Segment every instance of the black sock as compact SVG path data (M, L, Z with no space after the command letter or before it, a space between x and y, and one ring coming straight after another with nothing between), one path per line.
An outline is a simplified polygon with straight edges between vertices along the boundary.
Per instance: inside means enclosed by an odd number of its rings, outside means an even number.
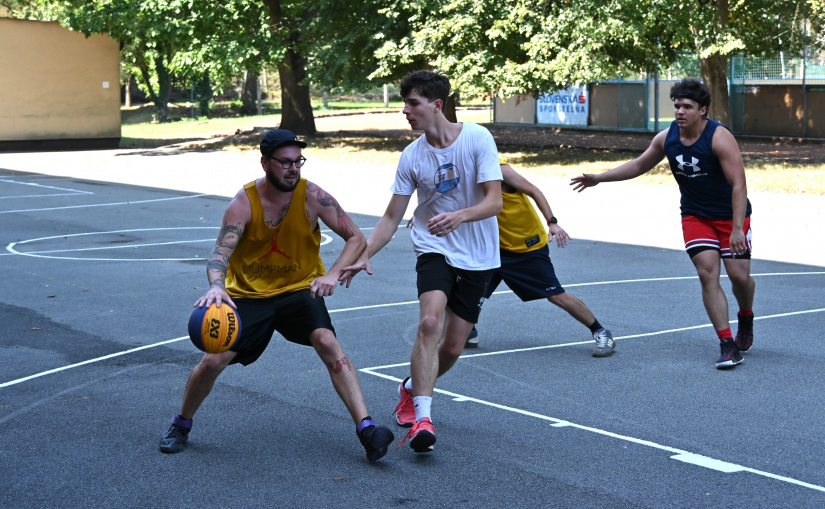
M591 333L594 333L599 330L603 328L597 319L589 326Z

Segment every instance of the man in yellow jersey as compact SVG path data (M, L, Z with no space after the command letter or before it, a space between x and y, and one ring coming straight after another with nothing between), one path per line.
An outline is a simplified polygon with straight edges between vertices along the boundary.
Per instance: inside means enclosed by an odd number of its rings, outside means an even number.
M194 415L211 390L219 374L230 364L250 365L263 353L276 330L289 341L313 347L327 368L334 387L356 423L356 431L370 462L382 458L394 437L388 428L376 425L368 415L356 371L338 341L323 299L332 295L342 274L342 268L355 262L367 244L363 234L333 197L317 185L300 177L300 171L306 160L300 152L307 145L288 130L270 130L261 141L261 164L265 176L246 184L235 196L226 209L216 244L206 267L210 288L194 306L230 305L236 308L243 325L241 335L229 351L218 354L206 354L191 373L187 382L180 413L174 417L167 433L160 442L160 451L167 453L181 452L186 444ZM338 258L327 273L319 254L321 239L319 219L346 242Z
M596 357L607 357L613 353L615 341L610 330L603 327L588 307L579 299L564 290L557 278L549 254L548 243L551 235L555 237L558 247L565 248L570 237L559 225L546 198L540 190L512 168L505 160L500 159L503 178L502 186L503 206L502 212L497 216L499 231L501 266L495 270L484 297L489 299L502 280L523 301L545 298L568 313L589 329L597 343L591 354ZM478 334L474 326L464 347L478 347ZM529 199L533 199L547 222L547 230Z

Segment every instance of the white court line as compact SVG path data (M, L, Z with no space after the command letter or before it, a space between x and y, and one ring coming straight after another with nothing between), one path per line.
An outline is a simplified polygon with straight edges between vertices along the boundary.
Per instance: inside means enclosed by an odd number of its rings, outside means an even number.
M566 343L497 351L473 354L462 354L459 359L464 359L525 352L552 349L571 346L575 346L593 343L593 339L584 341ZM711 323L672 329L614 337L617 340L622 340L653 336L704 328L712 327ZM755 320L760 320L821 312L825 312L825 308L807 310L754 317ZM409 366L409 362L395 364L365 368L366 369L375 370ZM737 323L737 320L731 320L730 323ZM419 301L413 301L417 304Z
M761 476L815 490L825 492L825 487L784 476L743 466L678 449L653 442L592 427L578 424L565 420L491 402L435 388L435 392L449 396L458 402L472 402L523 415L551 422L553 427L570 427L629 442L665 451L673 454L670 458L726 473L739 472L749 472ZM50 370L0 384L0 388L6 387L51 374L81 366L187 339L188 335L158 343L147 345ZM467 355L462 355L459 360L483 356L526 351L590 343L586 341L559 345L549 345L540 347ZM359 369L361 372L396 382L402 382L400 378L375 371L381 369L408 366L409 362L405 363ZM711 326L711 323L695 326L619 337L615 339L626 339L650 336ZM754 319L766 319L791 316L810 313L825 312L825 308L761 316ZM383 305L362 306L331 311L329 313L361 310L382 307L412 304L419 301L410 301L402 303L394 303Z
M105 360L109 358L159 346L187 339L188 335L178 338L167 340L99 358L90 359L79 363L39 373L23 378L0 383L0 388L18 384L32 379L84 365ZM460 359L466 359L476 357L506 354L579 345L592 343L592 340L535 347L462 355ZM329 314L408 305L416 305L420 303L416 300L393 303L359 306L348 308L329 310ZM708 327L713 326L710 324L699 325L681 328L622 336L618 336L616 339L628 339L637 338ZM756 320L784 317L810 313L825 312L825 308L816 309L754 317ZM408 366L409 362L396 364L361 369L360 371L385 369ZM786 273L803 275L810 274L825 274L825 272L804 272L800 273ZM396 379L385 375L370 372L371 374L387 378ZM496 294L513 293L509 290L493 293ZM780 272L765 275L782 275ZM610 284L607 280L604 284ZM730 323L736 323L735 319Z
M47 189L52 189L62 191L68 191L68 193L31 195L11 196L0 196L0 199L34 198L39 197L68 196L82 195L85 194L90 195L95 193L92 192L79 190L68 188L57 187L28 182L22 182L0 178L0 182L29 186Z
M533 412L451 392L435 388L435 392L451 397L457 402L472 402L502 410L550 422L552 427L560 428L569 427L636 444L664 451L673 454L670 458L727 473L744 471L781 481L820 491L825 492L825 487L809 483L792 478L771 473L716 459L682 450L650 441L608 431ZM359 371L396 382L400 383L403 379L381 373L370 371L377 368L364 368Z
M69 206L45 208L29 209L24 209L4 211L0 211L0 214L17 213L24 212L43 211L60 210L84 208L101 207L109 206L128 205L146 203L195 198L209 195L204 193L205 194L200 194L167 198L143 200L122 202L118 202L98 204L93 204Z
M133 353L139 351L183 340L189 338L189 335L149 345L146 345L128 350L111 354L104 356L57 368L0 384L0 388L2 388L20 383L47 375L56 373L77 367Z

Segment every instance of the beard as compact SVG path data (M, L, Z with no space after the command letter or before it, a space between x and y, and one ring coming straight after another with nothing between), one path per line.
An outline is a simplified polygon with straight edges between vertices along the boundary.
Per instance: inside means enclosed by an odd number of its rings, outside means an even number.
M298 183L300 179L300 172L290 173L288 174L292 175L296 175L296 179L294 183L290 184L279 178L271 171L266 171L266 177L269 183L270 183L277 189L282 192L292 192L296 188Z

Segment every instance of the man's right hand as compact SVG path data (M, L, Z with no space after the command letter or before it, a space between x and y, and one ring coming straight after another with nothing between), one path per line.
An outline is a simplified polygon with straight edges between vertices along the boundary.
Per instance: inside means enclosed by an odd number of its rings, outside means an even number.
M214 285L201 297L195 302L194 307L202 307L204 306L209 307L214 302L219 308L222 302L226 302L234 308L237 309L237 307L226 292L226 290L218 286Z
M570 184L575 191L581 192L586 188L595 186L599 183L596 179L596 175L592 174L582 174L581 176L577 176L572 178Z
M341 275L339 278L339 285L346 285L346 288L349 288L352 279L359 271L365 270L369 276L373 274L370 262L368 258L361 258L354 264L343 268Z

